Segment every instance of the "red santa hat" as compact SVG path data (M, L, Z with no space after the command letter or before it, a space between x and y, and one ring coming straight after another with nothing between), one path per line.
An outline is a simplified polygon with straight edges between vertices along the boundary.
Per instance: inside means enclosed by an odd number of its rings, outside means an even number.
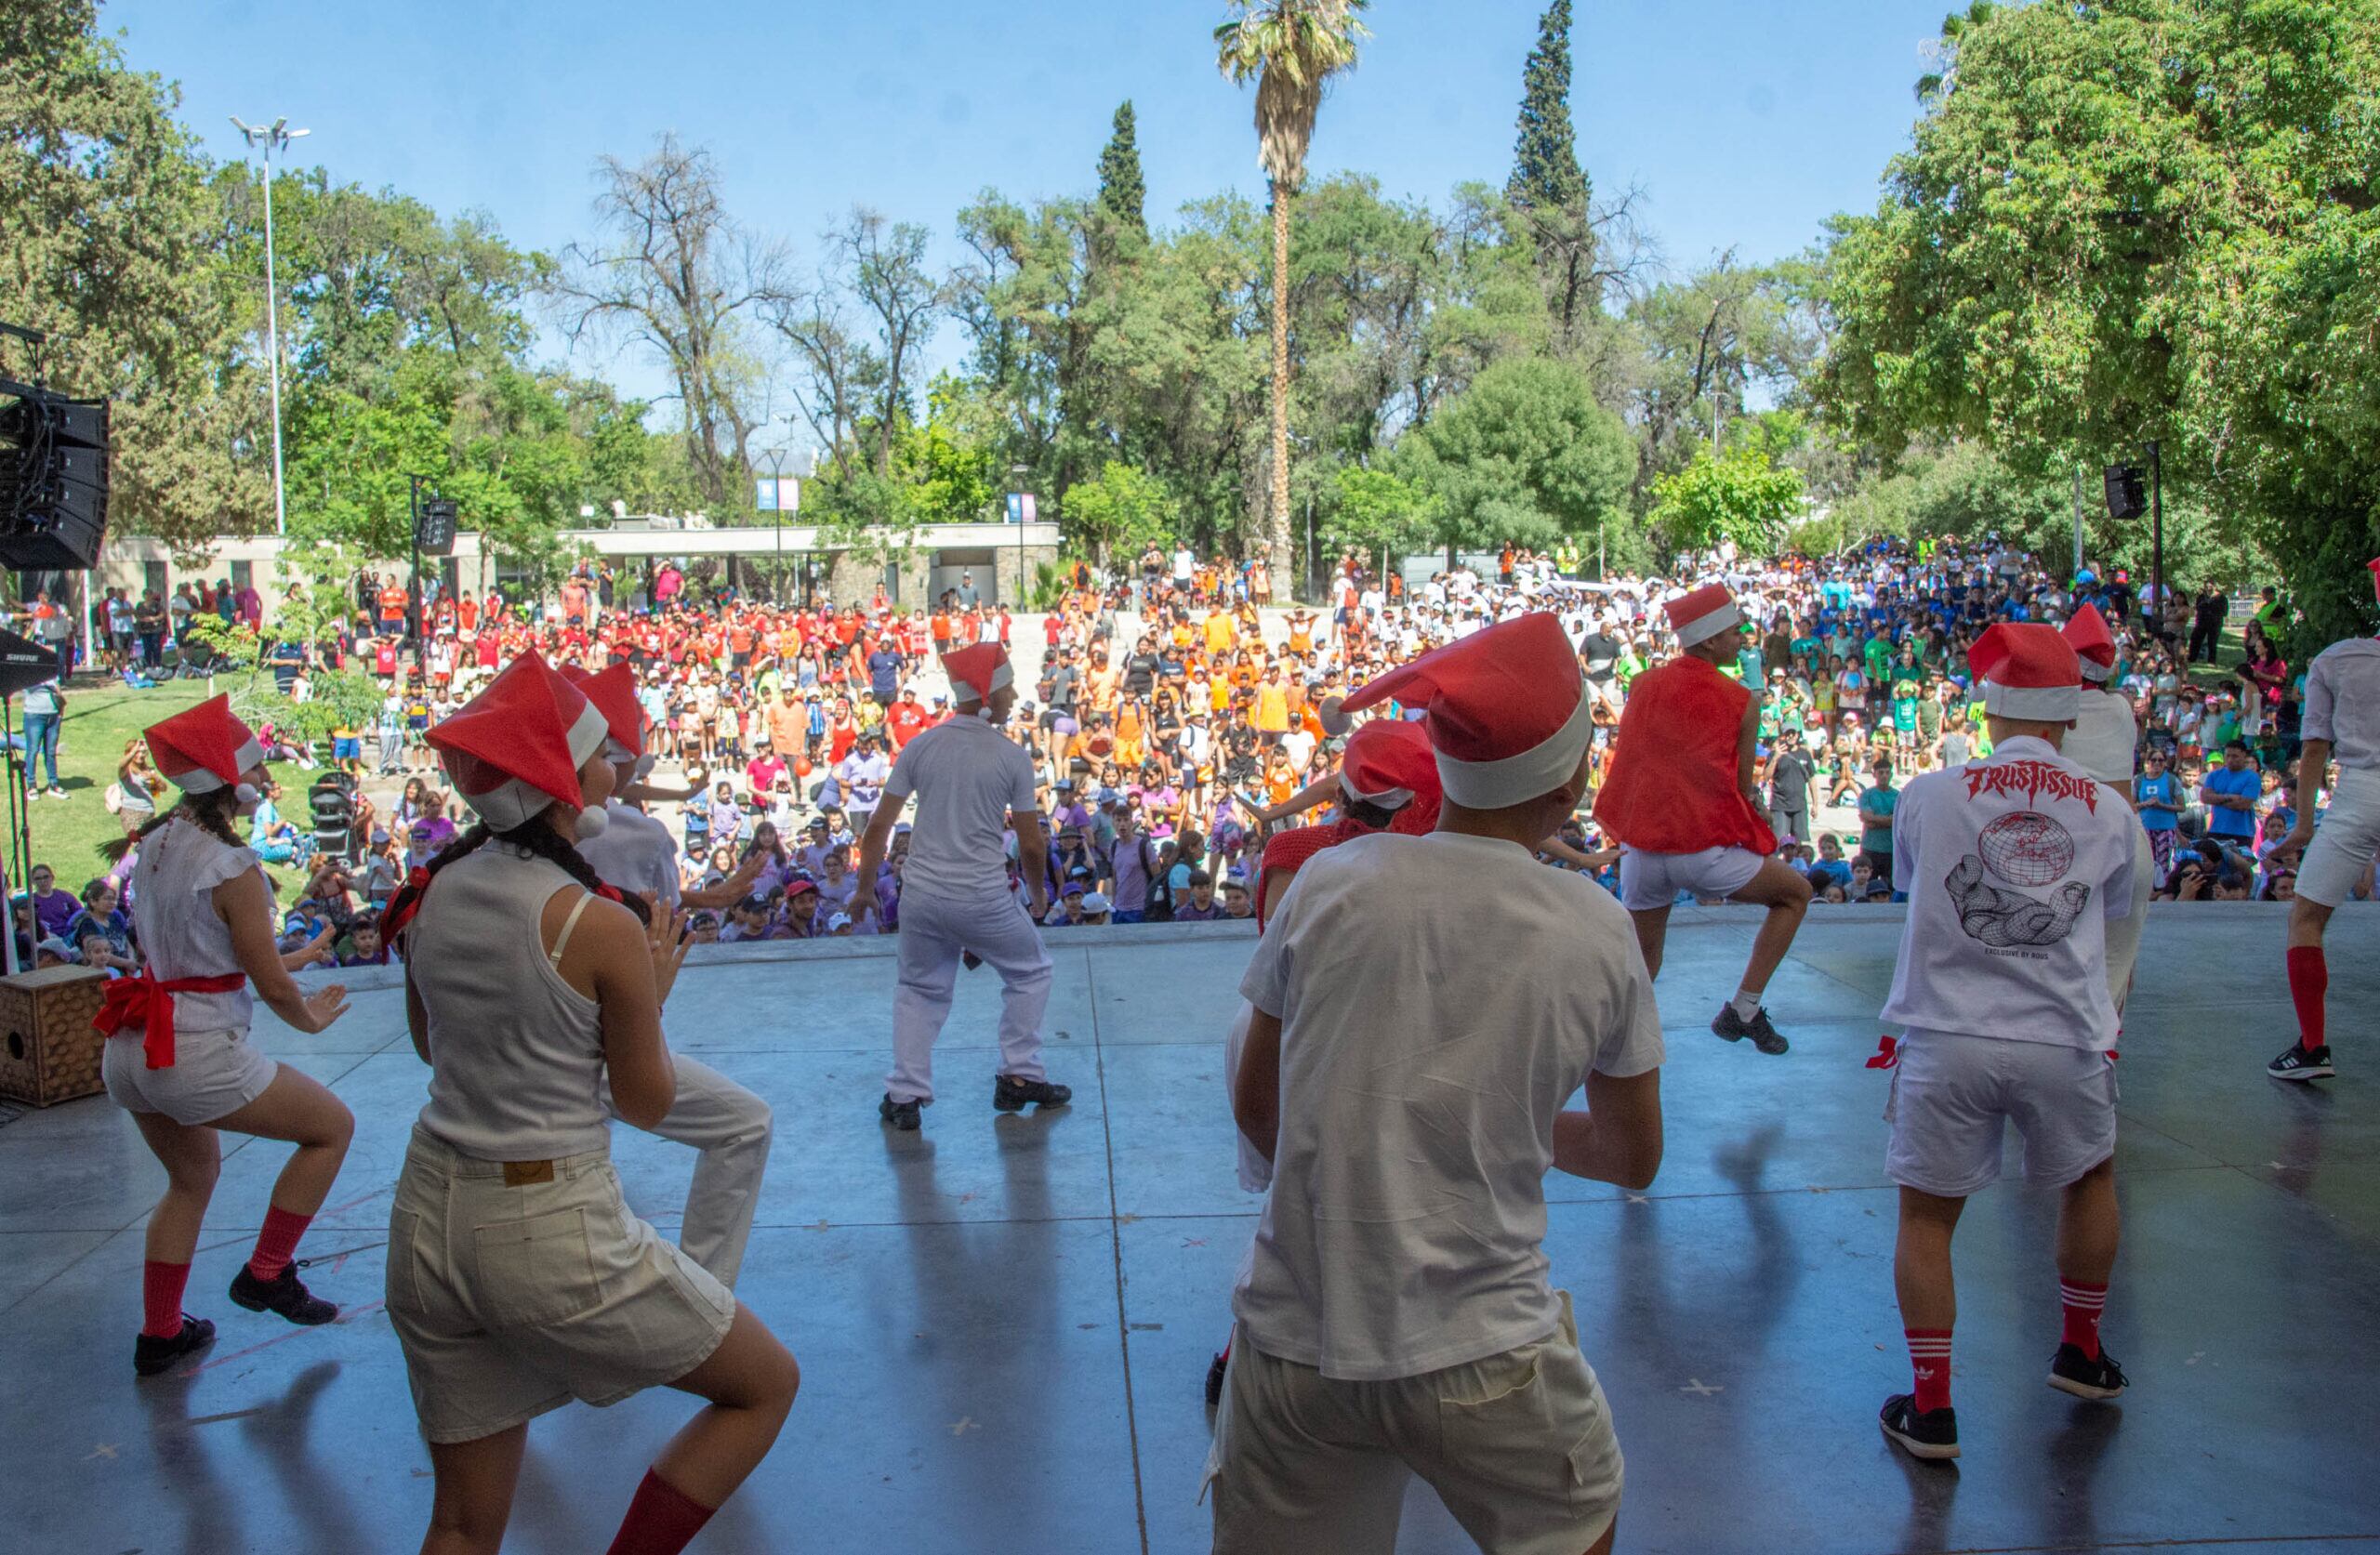
M430 730L425 738L441 752L442 763L466 803L495 831L519 828L555 802L580 810L579 769L603 746L608 724L600 707L532 650L512 660L471 702Z
M1577 658L1555 616L1541 611L1489 626L1375 679L1345 701L1351 713L1394 699L1407 707L1427 710L1423 723L1446 799L1473 810L1502 809L1540 797L1572 777L1592 736L1590 708Z
M609 758L615 763L636 759L642 748L645 716L637 695L633 671L623 662L592 675L577 665L565 666L561 673L602 711L606 726Z
M987 703L994 692L1013 683L1013 677L1007 651L997 643L978 643L944 654L942 663L950 679L953 698L958 702Z
M2368 565L2372 573L2376 594L2380 592L2380 559L2374 559Z
M1388 810L1398 810L1420 798L1425 798L1435 807L1440 793L1440 782L1429 738L1419 724L1400 719L1374 718L1349 737L1341 767L1340 785L1349 798Z
M265 763L264 750L249 727L231 711L228 692L217 695L148 728L143 735L162 775L188 793L206 793L240 784L243 774Z
M1743 619L1731 592L1723 585L1712 584L1669 600L1665 607L1670 624L1683 647L1690 647L1740 626Z
M2080 605L2064 625L2061 635L2080 658L2080 673L2084 679L2102 684L2111 678L2117 655L2117 645L2105 619L2093 604L2086 602Z
M2079 717L2081 671L2079 656L2059 631L2044 624L1994 624L1968 652L1969 665L1980 683L1987 713L2009 718L2042 723L2069 723Z

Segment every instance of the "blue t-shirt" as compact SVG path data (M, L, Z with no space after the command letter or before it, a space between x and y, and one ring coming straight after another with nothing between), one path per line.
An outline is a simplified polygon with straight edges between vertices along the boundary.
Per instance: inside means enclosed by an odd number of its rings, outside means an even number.
M2206 775L2204 786L2219 795L2258 798L2263 793L2262 774L2253 767L2240 771L2219 769ZM2245 840L2254 837L2257 818L2253 810L2211 806L2208 811L2208 833L2215 837Z
M1892 819L1900 797L1900 790L1877 787L1865 791L1858 799L1858 808L1862 825L1862 849L1871 853L1888 854L1893 851Z
M2179 804L2178 786L2170 772L2155 776L2141 775L2135 779L2135 797L2143 801ZM2175 810L2141 809L2139 816L2144 828L2149 832L2173 831L2177 828L2178 818Z

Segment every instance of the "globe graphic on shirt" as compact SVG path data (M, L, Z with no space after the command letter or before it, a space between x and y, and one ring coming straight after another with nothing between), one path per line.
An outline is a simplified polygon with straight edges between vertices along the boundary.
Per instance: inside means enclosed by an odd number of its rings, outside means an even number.
M2076 849L2070 834L2060 823L2040 812L2023 811L2005 815L1990 824L1979 836L1977 850L1992 875L2016 886L2041 888L2058 882L2072 869Z

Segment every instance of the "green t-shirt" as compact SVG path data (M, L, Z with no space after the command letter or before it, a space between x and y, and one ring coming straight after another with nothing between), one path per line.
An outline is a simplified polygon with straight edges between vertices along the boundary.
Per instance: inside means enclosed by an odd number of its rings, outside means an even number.
M1892 667L1894 652L1892 645L1881 637L1872 636L1867 639L1862 652L1869 679L1872 682L1884 680Z

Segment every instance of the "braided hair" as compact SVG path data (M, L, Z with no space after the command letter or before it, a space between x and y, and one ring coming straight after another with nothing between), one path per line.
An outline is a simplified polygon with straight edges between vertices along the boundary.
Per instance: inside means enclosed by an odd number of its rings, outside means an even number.
M621 903L644 924L650 924L650 909L641 898L624 894L603 883L573 844L554 830L541 811L518 827L501 831L492 829L483 821L474 823L403 885L389 903L381 917L392 938L402 937L424 900L429 885L442 869L494 841L514 847L557 865L591 894Z
M227 845L236 848L245 846L232 824L240 800L235 784L203 792L184 791L176 805L160 812L129 836L99 845L97 850L101 858L112 863L122 862L135 845L177 818L186 819Z

